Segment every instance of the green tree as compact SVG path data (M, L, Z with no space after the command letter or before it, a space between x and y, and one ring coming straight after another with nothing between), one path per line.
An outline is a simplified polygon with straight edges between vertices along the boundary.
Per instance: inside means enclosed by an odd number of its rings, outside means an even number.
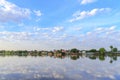
M104 54L106 52L105 48L100 48L99 50L100 54Z
M98 50L94 49L90 49L92 50L89 50L89 52L96 52Z
M111 44L110 49L111 47L111 52L113 52L113 46Z
M112 48L114 49L111 51L116 52L119 50L117 48Z
M74 48L70 50L70 52L77 53L79 52L79 50L75 48Z

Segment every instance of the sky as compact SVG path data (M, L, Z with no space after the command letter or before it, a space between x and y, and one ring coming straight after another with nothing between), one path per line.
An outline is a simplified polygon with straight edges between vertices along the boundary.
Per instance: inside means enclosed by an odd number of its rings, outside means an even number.
M76 48L82 50L91 49L93 48L98 49L102 47L104 47L109 50L109 46L112 45L120 50L120 4L119 6L120 1L106 0L0 0L0 50L46 50L63 49L67 49Z

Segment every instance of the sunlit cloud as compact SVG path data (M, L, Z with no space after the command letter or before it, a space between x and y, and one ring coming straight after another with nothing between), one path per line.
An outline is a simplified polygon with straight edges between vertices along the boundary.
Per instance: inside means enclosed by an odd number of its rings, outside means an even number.
M0 0L0 22L18 22L24 20L22 19L30 18L31 10L26 8L22 8L12 3L5 0Z
M81 3L83 5L91 3L98 1L96 0L82 0Z
M57 26L59 27L54 27L52 31L52 32L56 33L54 32L58 32L64 29L62 28L64 27L61 27Z
M98 14L110 11L110 8L94 8L96 9L92 9L91 11L84 11L80 12L82 11L76 11L72 16L74 17L68 21L71 22L72 22L80 20L85 18L94 16Z

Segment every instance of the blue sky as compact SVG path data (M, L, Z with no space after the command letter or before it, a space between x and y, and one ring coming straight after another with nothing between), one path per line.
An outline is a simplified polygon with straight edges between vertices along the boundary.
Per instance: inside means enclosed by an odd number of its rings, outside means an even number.
M120 23L120 18L119 20L120 13L119 8L120 10L120 4L119 6L120 1L106 0L60 0L49 0L51 1L45 0L34 0L36 1L30 0L1 0L0 3L0 49L11 50L32 50L36 49L39 50L43 50L64 49L78 48L79 49L89 49L94 48L99 49L100 47L104 47L109 50L109 46L112 45L119 48L120 50L120 38L119 40L120 34L120 27L119 29Z

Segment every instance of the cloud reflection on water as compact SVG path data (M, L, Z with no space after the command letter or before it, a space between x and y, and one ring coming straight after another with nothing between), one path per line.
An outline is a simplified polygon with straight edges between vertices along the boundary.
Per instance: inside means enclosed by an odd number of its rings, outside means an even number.
M32 79L53 80L67 80L65 79L72 80L78 80L82 79L86 80L90 79L95 80L105 80L103 79L110 80L115 80L119 78L120 78L115 76L118 75L120 76L120 71L119 69L120 65L118 63L120 60L113 64L108 63L109 61L107 58L106 61L103 62L98 60L91 60L87 58L82 58L75 61L73 60L68 59L70 58L61 59L46 57L33 57L27 56L29 57L22 57L12 56L10 57L0 57L1 58L0 63L0 79L8 80L11 79L15 80L16 79L28 79L32 80Z

